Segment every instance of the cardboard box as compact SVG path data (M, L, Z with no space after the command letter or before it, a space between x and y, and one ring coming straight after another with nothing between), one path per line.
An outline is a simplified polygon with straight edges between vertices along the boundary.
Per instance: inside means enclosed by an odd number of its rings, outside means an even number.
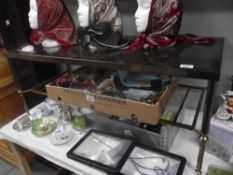
M161 96L158 102L152 105L135 101L124 99L103 95L100 95L75 89L65 88L52 85L52 83L47 85L46 86L47 93L49 98L56 100L60 100L67 104L74 105L81 107L90 108L96 111L105 113L123 118L133 119L143 123L154 125L158 123L160 116L173 92L178 84L176 78L172 78L171 82Z

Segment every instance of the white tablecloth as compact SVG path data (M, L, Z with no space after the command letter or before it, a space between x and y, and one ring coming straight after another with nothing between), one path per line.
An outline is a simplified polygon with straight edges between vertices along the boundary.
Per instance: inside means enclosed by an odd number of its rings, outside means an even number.
M32 151L48 160L77 174L82 175L106 175L106 173L95 168L75 161L67 158L66 154L78 141L83 135L79 132L75 131L75 136L72 141L64 145L56 146L52 145L49 140L50 135L42 137L37 137L32 134L30 129L20 132L15 131L12 127L14 123L15 123L17 119L15 119L0 129L0 139L5 139L17 144ZM199 145L198 140L198 136L195 132L181 129L178 133L175 140L170 149L170 152L185 157L187 160L183 175L193 175L195 170L196 163L198 152ZM203 174L207 173L208 166L211 164L220 165L218 166L232 169L231 165L205 152L203 163ZM192 111L185 111L185 116L186 114L187 118ZM200 126L200 118L199 120L196 126Z
M77 162L68 158L67 158L66 154L79 140L84 135L79 132L75 131L75 135L73 139L68 143L63 145L57 146L51 144L49 138L52 135L49 135L41 137L37 137L31 133L31 129L28 129L24 131L19 132L15 131L12 127L14 123L15 123L17 119L15 119L0 129L0 139L8 140L12 142L30 150L37 154L54 163L60 166L77 174L82 175L106 175L106 173L89 166L82 163ZM71 129L71 126L67 126L70 127Z

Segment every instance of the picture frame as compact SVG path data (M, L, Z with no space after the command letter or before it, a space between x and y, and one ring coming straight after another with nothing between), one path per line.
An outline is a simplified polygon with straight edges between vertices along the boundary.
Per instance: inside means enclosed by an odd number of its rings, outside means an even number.
M111 134L109 133L92 129L70 149L67 153L67 157L76 161L80 161L81 162L108 172L113 173L111 174L119 173L122 167L130 154L136 143L135 139L122 135Z
M175 169L172 170L174 172L169 172L169 170L167 168L166 170L168 173L166 174L173 175L182 175L183 173L186 162L186 159L183 157L158 149L147 146L141 144L137 144L134 148L130 154L129 157L124 165L120 171L120 175L134 174L137 172L138 172L142 174L149 174L148 172L155 170L157 170L155 173L159 175L159 173L163 174L164 173L165 169L162 169L162 166L164 166L166 162L164 160L164 165L161 165L161 169L159 169L159 166L156 166L156 169L155 168L150 170L149 169L147 165L144 165L144 170L142 169L143 165L138 163L138 165L132 164L131 168L128 166L127 165L132 158L132 156L135 156L135 149L138 149L137 152L140 152L140 159L143 159L142 154L144 150L146 154L144 158L146 158L146 155L149 155L149 158L152 159L153 157L160 158L162 157L170 161L168 165L170 166L169 168L171 169L171 164L172 165L174 166L176 162L176 166ZM143 160L143 164L148 161L144 160L146 161ZM140 171L140 167L143 171L141 172ZM150 162L154 162L151 160L150 160Z

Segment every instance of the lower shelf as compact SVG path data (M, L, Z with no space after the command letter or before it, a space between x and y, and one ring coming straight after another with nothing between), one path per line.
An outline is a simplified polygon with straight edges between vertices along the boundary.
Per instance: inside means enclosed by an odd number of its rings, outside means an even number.
M206 89L205 87L198 87L187 85L183 85L179 84L177 88L175 88L177 82L173 83L173 84L169 90L168 97L166 97L165 103L161 103L165 106L164 113L170 115L169 119L165 117L158 119L160 124L166 124L174 126L181 128L192 130L195 128L201 107L203 99ZM96 100L93 101L93 99L97 99L96 95L92 95L91 100L89 99L90 95L83 94L84 93L73 89L51 86L50 82L51 82L65 73L62 73L32 88L30 92L42 95L47 95L51 98L56 100L60 98L64 102L68 104L77 105L77 104L82 105L78 107L92 107L97 104ZM100 112L104 112L108 111L110 115L122 117L120 114L122 113L122 110L119 110L117 106L111 105L111 110L105 108L109 107L106 102L101 107L102 110L95 110ZM195 110L190 123L190 117L187 121L185 115L183 119L183 113L186 108ZM149 105L141 105L140 107L129 109L133 111L143 108L143 115L147 112L145 106ZM148 122L150 127L156 124L156 122ZM132 116L126 118L133 120L135 119ZM84 95L83 96L84 99L81 99L80 94ZM46 84L47 94L45 91L45 86ZM143 123L144 119L143 121L139 120L137 121ZM112 97L109 103L113 101ZM102 96L101 100L105 99ZM85 105L83 104L85 100ZM164 104L167 103L167 105Z

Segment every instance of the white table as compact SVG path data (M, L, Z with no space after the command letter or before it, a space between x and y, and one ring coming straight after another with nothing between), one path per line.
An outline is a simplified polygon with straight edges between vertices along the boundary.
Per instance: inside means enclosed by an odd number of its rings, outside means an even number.
M63 145L57 146L51 144L49 140L50 135L45 136L41 137L37 137L31 133L31 129L28 129L24 131L19 132L15 131L12 127L14 123L15 123L17 119L15 119L0 129L0 139L4 139L10 141L23 147L29 150L30 150L51 162L52 162L64 168L80 175L106 175L106 173L100 171L94 168L89 166L82 163L77 162L67 158L66 153L77 143L80 138L86 134L81 134L80 132L74 131L75 135L73 139L68 143ZM67 126L70 127L71 129L71 126Z
M17 119L15 119L0 129L0 139L5 139L10 141L32 151L37 154L54 163L64 168L80 175L106 175L106 173L89 166L82 163L77 162L67 158L66 154L78 141L85 134L75 131L75 135L73 140L68 143L64 145L56 146L52 145L49 140L50 135L42 137L37 137L32 134L30 129L20 132L15 131L12 127L14 123L15 123ZM187 160L183 175L192 175L194 174L197 157L199 143L198 140L198 136L195 132L186 130L180 129L172 146L169 152L185 157ZM203 175L206 173L209 164L213 164L223 166L221 167L231 168L231 165L207 153L206 153L204 158L203 165Z

